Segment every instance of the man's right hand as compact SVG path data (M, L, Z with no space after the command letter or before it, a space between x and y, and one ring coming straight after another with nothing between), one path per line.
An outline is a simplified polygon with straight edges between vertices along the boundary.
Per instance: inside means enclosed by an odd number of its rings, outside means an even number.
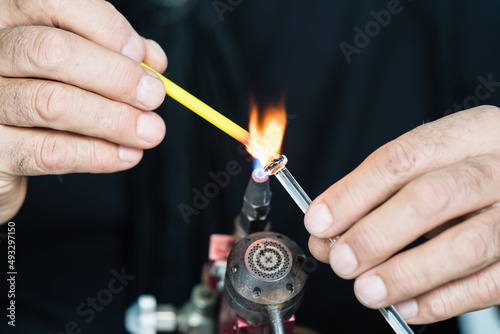
M142 157L142 150L154 147L160 143L165 133L165 124L159 116L151 111L159 107L165 96L164 86L156 74L138 64L143 61L159 72L166 71L167 58L157 43L141 38L127 21L110 3L100 0L0 0L0 223L7 221L17 213L25 198L28 175L61 174L77 172L108 173L127 169L136 165Z

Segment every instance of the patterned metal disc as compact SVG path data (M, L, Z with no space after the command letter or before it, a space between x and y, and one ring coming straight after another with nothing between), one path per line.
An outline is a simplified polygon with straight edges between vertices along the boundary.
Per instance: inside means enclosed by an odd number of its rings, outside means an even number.
M279 279L287 274L290 270L292 266L292 256L290 250L285 245L278 241L272 239L265 238L256 241L247 248L245 255L245 264L249 272L256 278L267 281Z

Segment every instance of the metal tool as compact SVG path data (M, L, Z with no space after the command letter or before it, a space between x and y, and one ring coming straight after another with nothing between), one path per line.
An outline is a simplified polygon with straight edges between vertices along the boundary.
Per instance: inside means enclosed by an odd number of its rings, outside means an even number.
M304 294L304 289L308 274L307 260L304 253L296 243L282 234L271 232L259 232L247 236L237 243L229 255L225 280L225 297L232 309L249 323L255 325L260 323L269 324L273 334L282 334L286 333L284 321L290 319L297 309Z
M305 214L312 201L295 179L286 167L288 160L285 155L278 155L268 164L264 167L264 171L269 175L275 175L279 181L283 186L302 211ZM390 306L379 310L389 324L397 334L415 334L398 313L393 306ZM332 247L339 237L338 236L334 238L329 238Z
M216 324L215 317L218 295L215 291L208 288L202 284L198 284L192 290L191 297L179 311L171 304L157 304L156 298L152 295L141 295L135 303L126 310L125 322L125 326L128 332L134 334L153 334L169 332L175 332L185 334L211 334L215 333Z
M252 173L244 195L242 208L240 213L235 220L235 230L238 240L245 237L248 234L270 230L270 221L268 217L270 210L271 192L269 182L269 176L264 172L263 168L256 168Z

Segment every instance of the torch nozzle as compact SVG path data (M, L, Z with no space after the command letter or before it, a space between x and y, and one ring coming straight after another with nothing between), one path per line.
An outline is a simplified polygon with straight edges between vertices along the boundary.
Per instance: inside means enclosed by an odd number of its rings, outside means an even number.
M269 182L269 177L262 168L256 168L252 173L244 195L242 208L240 213L235 220L235 227L238 238L242 238L249 234L257 232L266 231L270 229L270 224L268 216L270 210L271 192Z

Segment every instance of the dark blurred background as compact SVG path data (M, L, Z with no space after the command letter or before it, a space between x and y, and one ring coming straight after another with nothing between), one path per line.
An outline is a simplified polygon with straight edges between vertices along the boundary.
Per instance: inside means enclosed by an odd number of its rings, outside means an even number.
M354 168L377 147L421 124L479 103L500 105L500 93L493 91L484 101L474 97L481 77L500 81L500 41L500 2L464 0L401 0L401 13L392 16L390 23L347 60L340 46L343 42L355 46L355 27L362 29L375 18L371 12L387 9L388 1L362 0L266 1L262 0L220 1L232 9L216 9L217 1L191 0L111 1L142 35L159 41L169 57L168 77L243 127L247 128L249 96L264 104L285 95L289 119L282 150L289 158L288 167L311 197L315 197ZM75 321L85 333L123 333L124 310L142 293L153 293L160 302L180 305L188 299L192 286L199 282L202 264L207 260L209 235L213 233L231 233L233 221L241 208L243 193L252 169L252 163L236 141L168 97L158 112L166 121L167 136L160 146L146 153L140 165L130 171L109 175L67 175L30 178L27 200L15 219L17 231L17 326L14 330L1 321L0 331L7 333L60 333L68 321ZM297 314L297 321L322 333L391 333L390 329L378 312L362 307L353 295L352 282L338 279L327 265L318 264L317 270L311 275L303 304ZM308 234L303 225L303 215L276 180L272 180L272 213L273 229L289 236L307 251ZM235 161L242 169L209 205L186 222L178 209L181 203L192 205L194 188L201 189L211 180L209 173L223 171L229 161ZM123 268L136 278L87 324L76 312L78 305L107 286L113 269L119 271ZM441 323L413 329L420 333L459 333L454 319Z

